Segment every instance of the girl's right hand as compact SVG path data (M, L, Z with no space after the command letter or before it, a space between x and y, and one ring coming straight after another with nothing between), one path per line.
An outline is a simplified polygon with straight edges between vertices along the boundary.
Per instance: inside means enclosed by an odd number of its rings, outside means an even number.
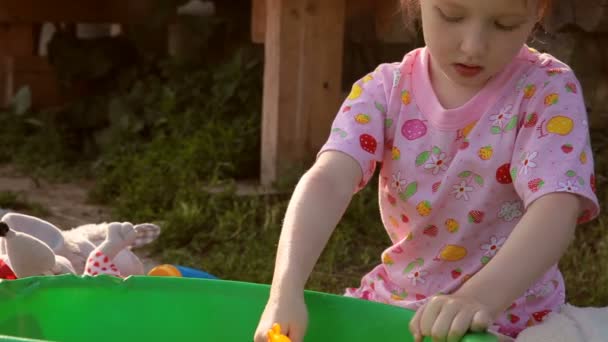
M274 323L280 324L282 333L290 338L292 342L303 342L307 327L308 321L308 314L304 299L303 293L296 295L281 296L275 297L271 296L265 308L254 336L254 342L268 342L268 337L267 333L272 327Z

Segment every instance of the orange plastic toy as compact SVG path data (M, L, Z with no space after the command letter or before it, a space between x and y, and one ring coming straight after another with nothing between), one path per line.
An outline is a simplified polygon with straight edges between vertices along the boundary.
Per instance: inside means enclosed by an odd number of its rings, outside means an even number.
M286 336L282 334L281 333L281 329L280 324L277 323L273 324L272 329L269 330L267 334L268 338L268 342L291 342L291 340Z

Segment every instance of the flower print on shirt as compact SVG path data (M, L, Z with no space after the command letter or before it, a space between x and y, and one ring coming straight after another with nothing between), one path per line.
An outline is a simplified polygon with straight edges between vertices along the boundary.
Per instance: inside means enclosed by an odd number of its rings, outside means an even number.
M482 244L481 249L485 251L485 255L490 258L494 256L506 241L506 237L498 238L496 236L492 236L488 244Z
M401 173L400 171L392 175L391 187L396 191L400 193L404 191L406 186L406 180L402 178L401 177Z
M419 284L425 284L426 280L423 278L429 273L426 271L421 270L417 269L419 270L415 270L409 274L408 274L407 278L411 281L414 286L416 286Z
M424 165L424 168L428 170L432 170L432 175L436 175L441 171L446 171L448 167L448 164L451 158L447 157L445 153L442 152L438 155L432 154L430 158L432 159Z
M575 192L579 190L579 189L573 181L569 180L565 181L560 181L558 184L558 191L571 192Z
M412 283L415 287L418 283L423 284L427 281L423 278L429 273L421 269L424 264L424 258L417 258L417 259L409 263L407 267L404 269L403 273L408 275L407 277Z
M537 167L537 163L533 160L538 156L538 152L523 152L520 159L521 163L521 167L519 171L520 176L521 174L528 175L530 169L535 168Z
M463 179L460 183L453 186L453 192L451 193L455 194L456 199L459 200L462 198L466 201L470 200L469 193L473 192L474 188L468 185L467 181Z
M512 105L507 105L497 114L491 115L489 119L492 121L493 126L498 126L502 129L508 123L512 116L512 114L510 114L511 108L512 110Z
M452 194L454 194L457 200L464 198L465 202L470 199L470 195L475 189L472 185L476 184L477 186L482 187L485 183L482 176L471 171L464 171L459 174L458 177L461 178L461 181L453 186Z
M523 216L523 206L521 201L513 201L511 202L505 202L502 206L499 212L498 217L508 222Z
M441 171L446 171L452 158L447 156L439 147L435 146L429 151L424 151L418 155L415 162L417 167L423 166L425 170L430 170L433 175L437 175Z
M490 119L492 125L491 128L491 133L495 135L504 133L509 132L516 128L518 124L518 116L511 113L513 106L511 105L506 105L496 114L491 115L489 119Z
M526 299L533 300L551 295L554 291L558 289L559 283L557 280L553 280L545 282L536 285L526 290L525 295Z
M397 68L396 67L393 71L393 88L397 88L400 82L402 76L401 74L401 70Z

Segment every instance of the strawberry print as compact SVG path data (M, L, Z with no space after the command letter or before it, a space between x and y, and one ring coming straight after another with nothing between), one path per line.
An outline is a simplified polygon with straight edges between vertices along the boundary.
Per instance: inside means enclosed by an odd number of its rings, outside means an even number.
M541 310L543 311L539 311L532 314L532 318L533 317L535 321L539 323L544 321L544 320L549 313L551 313L551 310Z
M466 150L470 145L470 144L469 140L466 139L465 138L459 146L459 149L462 150Z
M561 146L561 150L566 154L568 154L572 152L573 150L573 146L570 144L565 144Z
M531 192L535 193L539 191L545 184L545 183L542 179L538 178L536 178L528 182L528 188L529 188Z
M452 233L456 233L459 229L460 226L458 222L454 219L448 219L445 221L445 225L448 232Z
M513 180L510 173L510 163L506 163L499 167L496 172L496 178L499 184L510 184L514 181Z
M460 277L462 274L462 270L459 268L452 270L451 273L452 279L456 279Z
M478 155L480 158L482 160L486 161L491 159L493 154L493 150L492 146L487 146L480 148L480 150L478 151Z
M407 121L403 124L401 132L404 137L409 140L415 140L421 138L427 134L427 127L425 123L421 120L417 119L413 119Z
M368 134L362 134L360 137L360 144L362 149L367 152L373 154L375 154L377 147L377 143L376 139L372 136Z
M577 86L574 82L568 82L565 87L566 91L569 93L577 94L578 93Z
M411 102L411 96L408 90L404 90L401 95L401 98L404 105L409 105Z
M478 210L473 210L468 213L469 222L478 224L482 222L484 218L485 214L482 211Z
M538 122L539 118L538 114L536 113L532 113L528 115L527 115L525 119L524 126L526 128L531 128L535 127Z
M520 321L520 317L516 315L512 314L508 314L509 321L513 324L515 324L519 322Z
M536 86L533 84L528 84L524 89L524 98L526 99L530 99L535 95L536 91Z
M544 102L546 106L550 106L558 104L559 100L559 95L555 93L551 94L550 94L545 97L545 101Z
M438 234L439 230L437 226L433 225L429 225L424 229L423 234L424 234L431 237L436 237Z

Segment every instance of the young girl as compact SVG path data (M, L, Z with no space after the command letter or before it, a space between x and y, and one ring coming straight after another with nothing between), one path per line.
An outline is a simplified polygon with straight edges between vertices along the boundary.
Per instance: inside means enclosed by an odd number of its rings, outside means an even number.
M369 181L377 163L381 163L379 198L381 218L393 244L382 253L380 264L363 277L359 288L348 289L345 295L418 310L409 328L417 340L429 335L438 341L457 341L469 330L490 330L514 337L523 329L538 322L565 302L565 286L557 264L572 239L576 224L589 221L599 214L586 110L580 85L571 68L553 57L530 49L524 44L549 4L549 0L403 0L401 5L419 10L426 46L408 53L400 63L384 64L356 83L337 115L328 140L313 167L300 179L288 208L280 241L270 297L256 332L255 342L263 342L266 331L277 321L295 342L302 342L307 325L307 312L303 297L304 285L315 263L353 195Z

